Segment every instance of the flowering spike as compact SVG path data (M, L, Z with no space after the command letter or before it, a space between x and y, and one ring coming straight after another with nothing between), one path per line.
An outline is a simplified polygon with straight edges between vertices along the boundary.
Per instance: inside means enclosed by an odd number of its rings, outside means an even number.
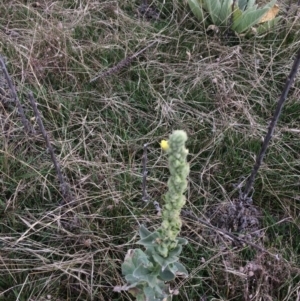
M189 171L189 165L187 162L188 151L185 147L185 143L187 139L187 134L181 130L176 130L170 136L168 142L168 148L170 177L168 183L168 191L165 196L165 202L162 213L162 225L159 230L162 239L162 243L157 250L160 255L164 257L167 257L170 251L177 246L177 237L180 231L182 223L180 216L180 212L186 201L185 195L183 195L187 187L187 178Z

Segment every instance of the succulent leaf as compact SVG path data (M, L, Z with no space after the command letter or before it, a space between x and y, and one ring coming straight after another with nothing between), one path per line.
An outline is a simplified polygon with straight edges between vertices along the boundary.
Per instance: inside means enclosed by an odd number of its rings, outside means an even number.
M202 3L201 5L201 1L195 0L188 0L189 5L191 9L194 14L198 19L201 22L203 22L205 18Z

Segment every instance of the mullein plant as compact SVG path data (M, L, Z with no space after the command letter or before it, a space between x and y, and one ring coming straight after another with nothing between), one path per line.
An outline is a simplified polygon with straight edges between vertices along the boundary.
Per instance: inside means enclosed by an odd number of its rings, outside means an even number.
M114 291L120 291L124 290L129 292L135 297L137 301L168 301L172 300L172 296L178 293L175 289L172 291L167 283L172 280L177 276L187 277L188 273L186 269L179 261L179 256L182 250L182 246L187 244L187 240L183 238L178 237L181 229L182 223L180 216L180 212L186 201L184 194L187 187L187 177L189 173L189 165L187 161L188 150L184 147L187 139L187 135L184 131L178 130L171 134L168 141L164 140L161 141L161 148L167 153L169 166L170 176L168 183L168 190L164 197L164 204L162 212L162 221L161 225L156 231L152 232L142 225L139 230L140 239L137 243L143 246L145 250L139 249L130 249L127 253L122 268L122 273L126 280L127 284L121 287L116 287Z

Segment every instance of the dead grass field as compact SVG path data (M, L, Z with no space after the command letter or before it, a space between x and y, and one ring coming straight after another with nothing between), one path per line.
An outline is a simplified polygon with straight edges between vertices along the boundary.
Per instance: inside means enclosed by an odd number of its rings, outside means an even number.
M128 249L136 246L138 226L143 223L156 228L160 222L152 202L145 204L142 200L142 164L143 144L148 143L148 192L152 201L161 202L168 176L167 161L159 146L159 140L166 138L173 129L184 129L188 134L189 159L191 168L186 208L202 219L210 218L215 225L227 229L226 216L238 194L234 186L250 173L296 53L300 46L300 8L294 3L286 13L289 1L279 1L282 19L274 30L262 37L240 38L222 36L205 30L191 14L186 0L154 1L161 16L156 20L145 20L137 14L140 1L81 0L39 1L3 0L0 4L0 54L6 58L6 64L28 119L37 134L25 134L16 106L10 100L10 93L2 74L0 73L0 278L0 301L133 300L129 295L113 293L113 287L123 283L120 266ZM299 75L289 95L254 187L253 203L259 214L258 220L259 236L248 231L244 236L268 252L263 252L246 244L239 246L189 217L183 217L184 225L182 236L189 240L181 259L190 272L189 278L176 280L172 285L181 291L173 300L300 301L300 79ZM70 202L63 202L55 169L28 99L28 91L33 91L45 127L72 195ZM128 66L92 82L95 77L153 42L155 42Z

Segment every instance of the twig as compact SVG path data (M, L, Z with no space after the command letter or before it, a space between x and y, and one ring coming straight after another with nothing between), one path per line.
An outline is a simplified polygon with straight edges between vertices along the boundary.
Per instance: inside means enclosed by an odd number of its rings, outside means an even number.
M16 104L23 125L26 133L34 133L34 131L31 127L29 122L27 119L24 111L20 101L17 95L15 87L7 70L3 57L0 54L0 61L1 67L7 82L10 89L11 93L12 102Z
M251 190L252 190L255 178L261 165L267 149L269 143L271 139L276 125L280 115L288 93L291 86L297 73L300 63L300 48L298 52L295 59L290 73L287 78L286 83L277 105L275 112L268 128L268 131L259 154L257 157L256 161L250 176L247 181L244 192L242 195L242 200L246 200Z
M32 92L30 90L29 95L29 97L38 125L46 143L47 148L49 152L57 174L60 185L60 188L62 196L65 202L68 203L72 201L72 198L70 190L68 185L64 179L64 177L61 171L60 166L56 158L53 147L52 146L47 133L44 126L35 100Z
M262 252L267 253L277 259L279 259L279 255L277 254L273 254L267 250L262 247L258 246L258 245L251 242L242 238L238 237L235 235L231 233L221 229L214 226L208 222L201 219L196 216L195 215L195 214L188 210L182 210L182 216L190 217L191 218L206 226L210 229L217 233L221 234L241 243L247 244L248 245Z
M130 56L127 57L120 61L118 64L111 68L103 72L102 72L92 79L90 80L90 84L98 79L109 76L120 71L123 68L131 64L132 61L144 52L149 48L154 45L157 41L155 41L153 42L144 48Z
M148 143L144 144L143 152L142 163L143 168L142 175L142 192L143 196L142 199L144 202L148 202L149 198L148 194L147 193L147 186L146 188L147 180L147 175L148 173L146 165L147 165L147 149Z
M147 166L147 150L148 144L144 144L143 154L142 161L143 170L142 173L142 196L143 194L142 200L147 203L148 203L150 198L147 192L147 177L148 173ZM154 200L153 204L156 210L158 215L162 214L161 213L161 208L158 202Z

